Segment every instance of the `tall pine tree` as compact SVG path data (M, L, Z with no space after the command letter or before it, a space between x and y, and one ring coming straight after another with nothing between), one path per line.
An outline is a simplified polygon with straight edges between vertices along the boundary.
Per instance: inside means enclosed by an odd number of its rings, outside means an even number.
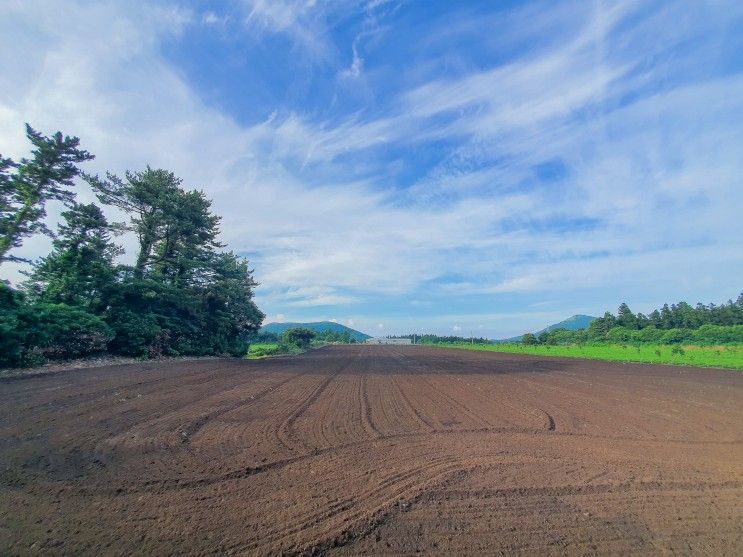
M59 131L51 137L46 137L27 125L26 134L33 147L31 159L23 158L17 163L8 158L0 157L0 263L7 261L23 261L23 259L9 254L10 250L21 246L23 239L36 233L52 234L43 221L46 214L46 202L54 200L69 204L74 203L73 180L79 173L78 164L93 158L91 154L78 148L79 138L64 136Z
M114 259L122 250L111 242L112 229L100 208L94 204L73 204L70 209L62 213L65 222L60 224L57 236L53 243L53 251L36 263L30 277L25 286L31 297L39 301L51 303L60 303L82 308L93 313L103 311L105 304L104 300L106 292L114 286L115 276Z

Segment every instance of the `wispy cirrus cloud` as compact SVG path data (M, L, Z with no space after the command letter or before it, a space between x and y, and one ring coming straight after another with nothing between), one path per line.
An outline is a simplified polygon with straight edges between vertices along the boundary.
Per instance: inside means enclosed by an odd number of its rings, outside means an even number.
M256 1L235 4L233 10L201 12L167 4L108 2L91 6L70 2L63 14L27 1L6 6L0 26L7 45L0 54L5 72L0 79L0 152L17 156L25 152L22 123L76 134L98 158L90 167L98 172L154 165L172 169L194 187L203 187L223 218L223 237L230 248L250 256L260 283L259 300L269 314L288 320L334 318L376 331L403 332L424 328L451 331L452 324L494 336L515 334L576 312L601 312L626 297L643 308L684 296L712 302L734 294L743 265L739 147L743 142L743 69L734 62L742 9L733 2L704 6L657 3L528 3L520 8L490 12L460 11L428 17L417 5ZM308 83L313 99L263 101L265 117L249 123L210 101L212 92L191 74L207 70L207 58L190 70L164 53L213 28L213 49L223 49L224 60L246 58L246 72L272 53L259 49L268 36L286 36L291 50L304 49L308 58L291 83ZM242 80L208 84L253 101ZM341 74L364 79L363 103L352 104L353 91ZM49 242L35 238L23 247L26 256L42 255ZM385 22L369 21L369 10L379 10ZM545 300L556 301L547 312L537 310ZM440 50L446 49L446 66L437 63Z

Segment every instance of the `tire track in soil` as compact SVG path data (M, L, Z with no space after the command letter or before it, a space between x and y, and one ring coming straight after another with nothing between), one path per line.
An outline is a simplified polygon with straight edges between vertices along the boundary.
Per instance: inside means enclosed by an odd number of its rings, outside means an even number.
M428 386L442 398L447 401L450 405L458 410L464 415L469 417L473 424L478 425L484 428L492 427L492 424L486 419L472 411L459 401L453 396L445 392L431 383L431 381L424 377L423 380Z
M161 479L143 482L138 484L130 482L127 486L114 487L109 484L104 487L96 488L89 484L82 488L73 482L65 487L66 492L89 496L105 494L140 493L150 492L161 493L166 491L188 489L200 486L205 486L248 477L265 472L282 468L296 463L334 454L347 449L388 441L423 438L441 436L453 437L464 434L492 434L502 436L526 436L545 435L569 438L578 438L637 443L643 445L687 445L694 446L701 445L714 446L743 445L738 441L731 442L637 439L633 437L614 437L580 433L551 431L544 429L506 428L491 427L493 428L449 429L390 434L378 438L351 442L329 447L316 449L300 455L281 459L253 466L245 466L219 474L210 473L198 478ZM5 483L0 478L0 486Z
M275 390L300 377L307 373L303 372L285 379L253 395L247 400L241 400L218 409L203 415L192 421L187 425L177 429L184 442L188 442L199 430L205 426L208 421L215 419L225 414L251 404L261 399Z
M410 355L407 359L416 362L413 364L423 370L432 370L436 373L444 376L451 380L460 378L450 375L445 366L436 362L421 362ZM472 411L463 403L458 400L452 395L445 393L439 389L436 389L453 404L460 408L476 421L480 422L486 427L493 425L487 419ZM546 415L548 419L548 421L545 427L548 431L554 431L555 427L555 421L552 415L541 408L534 407L534 409ZM522 378L511 377L511 381L522 382L527 381ZM430 379L426 383L431 384ZM528 382L531 386L534 382Z
M511 428L492 427L488 428L448 429L391 434L387 434L377 439L362 440L314 450L306 453L253 466L245 466L219 474L210 473L201 477L193 478L160 479L138 483L130 482L126 485L115 487L109 484L97 489L87 481L85 487L72 482L65 486L65 492L78 495L89 496L109 494L163 493L167 491L188 489L242 479L269 471L276 470L300 462L335 454L346 449L390 441L441 436L454 437L465 434L492 434L502 436L524 436L547 435L551 437L580 438L637 443L643 445L665 444L721 446L743 444L738 441L729 442L639 439L632 437L618 437L569 432L560 432L543 429ZM12 481L5 482L0 475L0 485L12 486Z
M370 535L382 527L392 544L387 551L490 554L510 550L602 553L697 552L735 554L743 542L743 442L736 427L743 419L741 376L730 372L616 365L576 360L519 357L449 351L420 347L332 347L281 361L183 364L164 370L143 399L107 410L99 392L135 391L142 372L117 370L121 375L79 372L62 393L58 377L34 378L32 383L0 383L0 395L13 422L0 429L0 444L9 457L0 477L0 521L12 526L0 529L0 554L28 553L30 545L63 554L104 552L129 553L337 553L386 552ZM82 466L96 455L87 449L134 425L146 432L99 468ZM198 439L190 453L162 440L179 424ZM299 454L304 433L323 432L330 445L312 453ZM245 370L261 372L244 379L261 398L239 400ZM693 436L669 419L683 411L686 424L699 424ZM594 419L590 430L571 429L571 418ZM455 429L445 425L455 414L475 426ZM654 415L653 401L662 399L663 407ZM635 402L626 398L634 391L644 395ZM42 459L58 454L50 469ZM295 448L288 454L278 435ZM590 389L594 377L606 385ZM643 427L656 437L642 438ZM684 404L691 395L699 404Z
M404 390L400 385L398 378L393 376L391 379L392 383L394 384L406 406L408 411L411 416L414 416L417 421L431 432L435 432L436 430L435 426L425 418L412 402Z
M377 428L373 422L371 405L369 400L368 391L368 376L363 374L360 384L360 400L362 411L362 419L365 430L375 439L379 439L383 438L382 432Z
M390 376L390 380L395 386L406 407L408 413L416 421L426 429L432 432L438 431L436 426L419 411L417 407L412 401L401 385L398 375L403 375L403 370L397 370ZM400 356L387 347L385 347L385 356L399 363L403 369L410 366L402 360Z
M736 481L732 480L723 482L707 482L649 481L595 484L583 484L552 486L532 486L470 490L447 490L445 494L429 496L432 502L438 499L450 501L457 499L464 500L475 498L508 498L524 496L529 497L560 496L604 494L611 493L622 494L627 493L676 491L693 492L701 492L713 490L738 490L743 488L743 481Z
M419 381L423 382L441 398L445 400L448 404L470 419L474 425L478 425L485 428L494 426L487 419L472 410L451 394L447 393L433 384L431 380L426 377L432 371L437 374L440 374L446 377L447 373L445 369L436 365L430 365L426 366L418 361L414 358L403 355L399 355L399 361L403 363L408 368L414 369L420 374Z
M570 397L580 405L584 405L588 402L592 403L590 408L597 409L601 409L599 413L602 418L606 419L617 418L611 421L615 424L622 424L621 414L616 407L609 408L605 401L602 402L599 397L586 395L585 393L581 393L579 400L574 389L566 386L557 386L549 384L543 381L540 382L535 380L522 377L517 377L515 380L537 391L547 391L553 393L559 392L567 395L563 400L569 403ZM636 429L649 439L655 436L645 428L641 428L636 425ZM549 415L543 408L539 408L540 411ZM591 417L595 419L596 415ZM547 398L543 396L540 398ZM559 407L558 410L562 411Z
M121 384L110 387L96 387L92 391L69 395L63 399L54 399L34 406L34 411L43 411L47 409L57 414L62 410L78 407L83 404L103 403L123 390L130 389L143 390L173 381L174 375L169 370L178 366L179 362L165 362L163 365L168 372L154 371L155 362L144 365L138 364L125 364L118 366L111 366L122 373L133 373L137 374L138 381L127 384ZM206 368L189 372L179 376L179 385L172 387L172 391L181 390L186 386L194 386L207 384L213 380L214 370ZM61 381L65 380L65 374L76 374L101 372L101 368L89 368L44 375L36 375L25 378L21 377L9 379L7 381L28 381L39 380L47 377L52 380ZM79 385L80 379L76 377L68 384L63 384L63 390L56 393L60 397L65 394L65 390L70 390ZM231 378L245 373L245 369L236 369L225 373L220 379ZM159 377L150 378L145 375L149 373L161 373ZM115 372L106 370L106 374ZM140 373L146 377L139 378ZM200 361L204 366L207 362ZM115 374L111 379L116 379ZM119 370L118 368L128 368Z
M316 450L314 447L310 447L305 441L298 439L293 428L295 422L308 408L314 404L332 381L343 371L351 367L358 358L360 354L356 353L351 359L343 364L334 372L321 382L319 386L293 411L284 419L276 431L276 435L279 442L290 451L294 451L295 447L302 447L305 451Z
M326 532L322 535L311 538L298 547L292 543L280 550L283 554L298 555L310 550L314 554L347 543L354 538L361 536L364 531L370 530L388 515L387 510L393 507L402 499L406 501L417 497L436 480L448 474L460 471L460 467L455 459L440 458L429 461L426 465L415 467L386 478L373 488L328 506L320 511L314 510L297 517L293 517L290 525L264 536L259 541L229 549L239 551L252 551L260 549L269 553L277 552L275 545L288 538L325 524ZM336 523L328 526L335 518ZM354 511L354 507L361 507Z
M547 412L544 410L541 411L544 413L548 420L546 429L549 431L555 431L556 427L555 421L552 415L551 415Z

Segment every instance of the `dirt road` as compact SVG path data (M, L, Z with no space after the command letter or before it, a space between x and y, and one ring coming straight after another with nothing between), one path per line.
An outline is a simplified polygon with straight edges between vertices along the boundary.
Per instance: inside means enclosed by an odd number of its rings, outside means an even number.
M342 554L435 553L444 554L661 552L743 554L743 373L728 371L637 365L399 346L326 347L300 356L260 361L206 361L151 363L82 370L0 382L0 554L100 554L313 553Z

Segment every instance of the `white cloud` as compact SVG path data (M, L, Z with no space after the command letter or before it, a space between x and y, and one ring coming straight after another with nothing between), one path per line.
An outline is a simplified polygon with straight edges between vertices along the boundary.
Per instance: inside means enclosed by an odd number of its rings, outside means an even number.
M298 53L311 61L327 61L332 52L332 47L327 36L328 32L325 23L325 15L330 6L325 4L318 4L312 0L243 0L246 10L245 23L249 31L259 34L263 33L282 34L288 37L299 48Z
M204 25L212 26L225 25L231 18L227 15L221 16L212 11L207 11L202 14L201 21Z
M51 13L41 1L9 4L0 23L5 46L0 52L0 153L17 156L27 153L21 127L26 120L47 133L58 129L81 136L83 147L98 155L88 169L121 171L150 165L171 168L190 185L204 187L223 219L223 238L232 249L252 254L262 305L291 313L416 292L424 285L431 294L492 296L598 288L609 284L618 290L667 288L662 300L693 289L712 300L743 271L739 184L743 80L737 75L704 76L647 93L653 74L644 68L666 46L692 36L703 45L685 54L687 66L714 54L701 49L721 15L674 5L626 20L635 3L616 2L605 12L579 11L577 31L559 44L536 48L511 63L428 80L397 91L387 108L331 121L282 109L257 125L245 125L205 104L161 54L162 40L187 31L196 18L187 10L156 8L145 2L66 4L64 13ZM318 57L328 56L329 46L324 16L328 3L247 1L246 24L251 33L284 33ZM406 191L389 172L390 162L374 153L398 147L411 152L434 140L451 144L438 164ZM511 26L527 34L573 18L578 4L515 13ZM534 167L546 161L560 161L569 177L546 187L534 179ZM368 327L405 327L401 319L381 314L369 317ZM19 254L37 257L48 248L48 241L34 237ZM354 40L350 75L360 75L364 63ZM590 219L593 225L559 230L557 222ZM208 11L199 17L203 24L217 24L218 15ZM429 320L446 331L455 317ZM457 281L436 282L449 272L468 278ZM423 298L410 304L423 309L432 303Z
M290 288L281 292L280 296L285 302L286 306L297 307L332 306L349 304L354 301L354 297L336 294L333 288L319 285L294 288ZM282 284L277 280L275 284ZM301 283L301 280L294 283Z
M346 69L341 72L341 77L346 78L358 78L361 74L363 67L363 59L359 56L357 47L355 42L352 47L352 62L350 66Z
M284 31L292 27L310 10L315 7L315 3L302 0L251 0L246 2L249 10L248 19L252 21L256 21L275 31Z

